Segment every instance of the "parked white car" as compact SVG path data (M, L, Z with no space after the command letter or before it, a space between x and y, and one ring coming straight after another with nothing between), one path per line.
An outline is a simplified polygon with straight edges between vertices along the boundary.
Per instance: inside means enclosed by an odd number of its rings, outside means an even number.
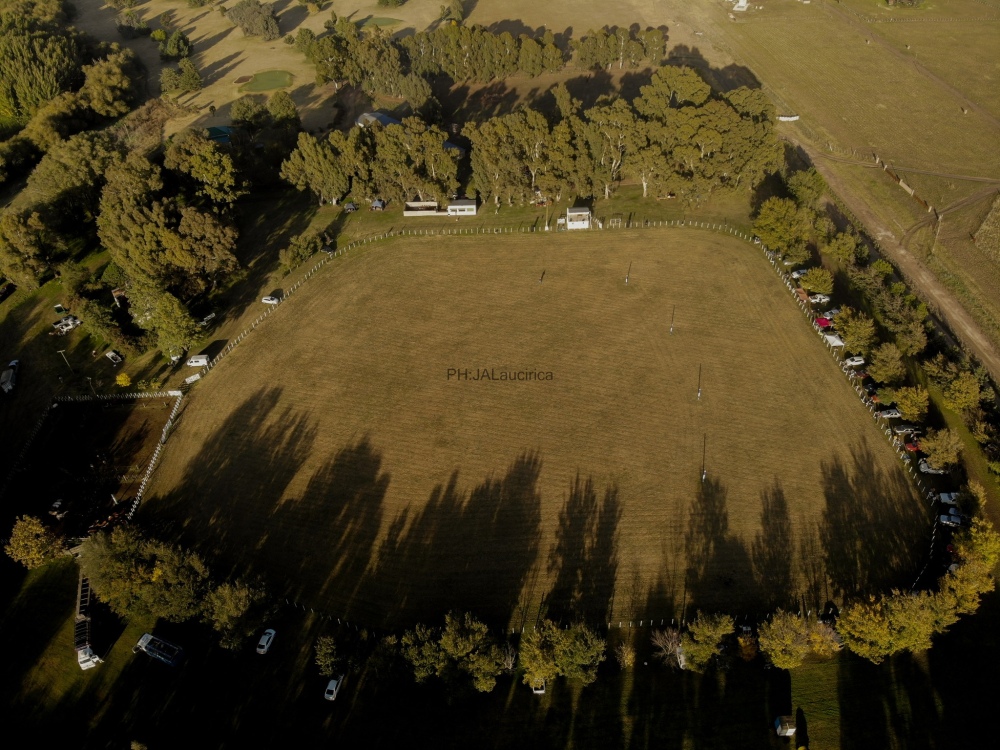
M826 304L830 302L830 297L824 294L814 294L808 298L811 303L816 304Z
M845 359L843 363L845 366L854 367L859 367L864 365L865 361L863 357L859 356L853 356Z
M891 408L880 411L878 414L879 417L885 419L897 419L902 417L901 413L895 408Z
M261 301L267 305L278 305L281 301L278 297L272 296L264 296Z
M340 674L340 676L335 677L328 682L324 695L325 700L332 701L336 699L343 682L344 676Z
M256 649L258 654L267 654L273 642L276 632L274 629L266 629L261 637Z
M204 367L208 365L210 360L209 355L194 355L187 360L186 365L192 367Z
M922 459L918 464L919 470L923 473L941 475L948 473L943 469L937 469L930 465L926 459Z
M811 269L800 269L802 268L796 270L791 273L791 277L796 280L801 278Z

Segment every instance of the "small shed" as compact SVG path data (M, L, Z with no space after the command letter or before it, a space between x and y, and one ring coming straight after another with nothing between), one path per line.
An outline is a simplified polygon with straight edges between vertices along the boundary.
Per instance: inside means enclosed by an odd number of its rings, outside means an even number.
M566 230L586 229L590 229L591 225L591 212L589 208L585 207L572 207L567 208L566 221Z
M447 207L447 214L450 216L476 215L477 211L477 203L475 199L458 199L450 202Z
M844 347L844 342L838 335L834 334L826 334L823 338L829 346L836 348L840 348Z
M792 716L780 716L775 719L774 724L775 729L778 736L787 737L791 737L795 735L796 731L796 727L795 718Z
M383 211L386 205L385 201L380 199L376 199L372 201L370 208L371 211Z

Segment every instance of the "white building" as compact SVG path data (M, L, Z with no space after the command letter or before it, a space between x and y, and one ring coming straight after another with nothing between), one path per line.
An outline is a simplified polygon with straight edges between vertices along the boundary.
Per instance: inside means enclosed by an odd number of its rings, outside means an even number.
M477 212L477 203L475 199L459 199L450 202L447 207L447 214L450 216L462 216L469 215L474 216Z
M433 201L412 201L404 203L403 217L433 216L438 214L438 203Z
M591 212L589 208L585 207L572 207L567 209L566 218L566 230L585 229L590 229L591 225Z

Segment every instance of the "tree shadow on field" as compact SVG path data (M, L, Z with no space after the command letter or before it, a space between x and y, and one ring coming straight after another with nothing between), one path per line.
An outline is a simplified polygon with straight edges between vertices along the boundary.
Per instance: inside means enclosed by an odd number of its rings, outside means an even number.
M460 489L457 469L446 484L436 486L426 504L417 510L404 509L392 522L373 563L358 587L368 599L369 615L393 624L436 621L452 608L471 611L486 622L508 624L513 618L522 591L539 554L541 506L537 485L542 463L536 452L525 452L513 460L502 478L488 477L466 495Z
M607 623L612 609L618 574L618 525L622 514L617 487L609 486L604 491L603 500L599 500L591 477L584 482L578 474L575 478L560 514L555 544L550 552L548 564L549 572L555 572L555 582L544 599L543 608L549 618L596 623Z
M791 562L794 548L788 505L780 481L776 478L772 486L762 491L761 531L757 534L751 547L751 556L757 588L762 597L761 603L768 612L780 607L788 610L788 604L793 598L793 587Z
M728 531L727 489L718 479L709 478L699 484L689 509L689 521L685 543L688 566L685 581L685 595L684 618L691 617L698 610L727 612L735 617L748 613L760 600L750 556L743 541Z
M839 455L821 464L826 504L820 528L820 540L824 553L827 572L835 595L852 597L910 585L926 548L931 522L928 512L903 471L896 466L888 473L879 467L866 441L850 447L850 456L846 460Z
M601 69L590 71L565 81L565 85L572 97L581 101L584 110L594 106L603 96L613 96L618 93L618 88L612 77L607 71Z
M295 600L333 602L340 606L332 611L348 611L362 576L371 559L372 550L381 526L384 499L390 480L389 475L381 470L381 455L373 449L366 436L355 443L342 448L313 474L301 496L284 500L268 517L266 536L260 541L257 557L273 579L280 578L284 595Z
M513 111L519 100L517 91L508 87L503 81L495 81L470 92L470 86L464 85L449 88L441 101L443 111L449 113L449 117L461 121L482 122L491 118L508 114Z
M288 408L277 414L283 389L263 387L234 410L206 441L186 468L182 480L167 494L149 498L142 508L140 518L204 554L212 563L216 575L222 578L229 574L243 575L264 568L255 552L270 534L269 517L275 512L288 485L308 458L316 438L316 429L306 414L293 414Z
M745 87L754 89L761 88L761 83L750 69L744 66L733 64L720 68L713 68L697 47L689 47L685 45L677 45L668 52L665 65L681 65L694 68L715 91L725 93L741 87Z
M237 67L242 58L242 52L237 52L215 60L207 66L201 72L202 78L206 84L213 84L229 74L233 70Z
M842 748L871 747L898 747L915 748L958 747L952 727L943 721L937 687L913 654L902 652L877 666L848 652L840 655L838 667L838 696L840 707ZM980 723L978 739L982 740L982 727Z

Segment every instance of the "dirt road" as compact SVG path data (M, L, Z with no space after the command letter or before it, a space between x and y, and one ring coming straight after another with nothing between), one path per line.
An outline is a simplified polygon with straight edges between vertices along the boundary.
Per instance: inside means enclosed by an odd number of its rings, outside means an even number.
M952 292L943 285L929 269L906 249L892 232L869 207L865 200L846 187L830 164L816 148L807 142L795 141L807 154L815 167L830 187L842 200L873 236L878 237L882 248L889 260L897 266L902 274L914 287L917 294L923 299L964 346L987 368L995 382L1000 382L1000 353L978 324L955 298Z

